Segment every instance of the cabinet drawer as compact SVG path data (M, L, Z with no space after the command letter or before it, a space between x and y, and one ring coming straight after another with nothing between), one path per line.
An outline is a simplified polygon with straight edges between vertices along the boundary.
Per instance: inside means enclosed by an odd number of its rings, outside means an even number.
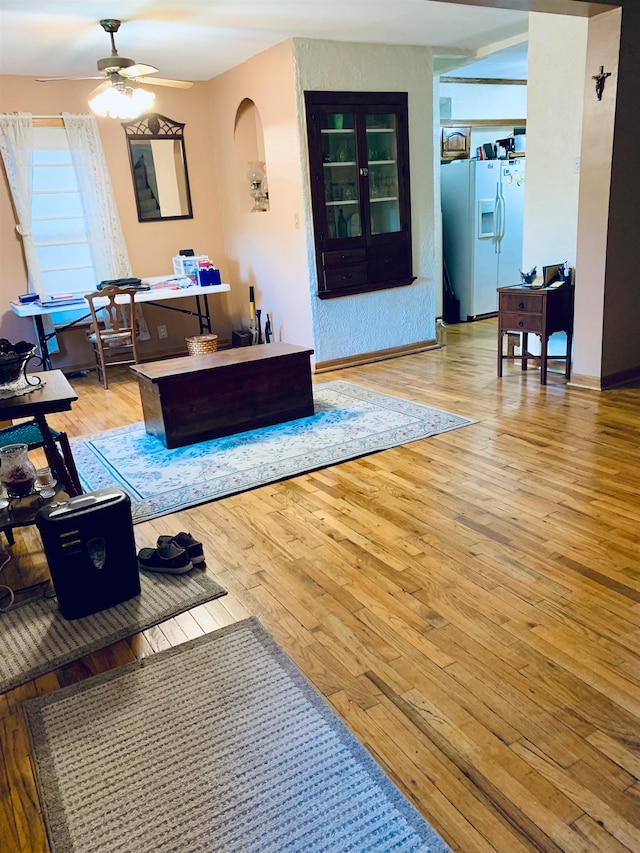
M403 278L409 278L412 274L412 261L410 244L392 247L377 247L369 250L368 258L369 280L372 283L397 280Z
M502 330L531 332L536 333L541 333L542 329L542 316L539 314L534 314L511 312L506 312L501 308L499 316L499 325Z
M544 295L540 294L519 294L499 293L499 303L501 311L537 313L541 313L543 308Z
M322 256L323 266L328 267L332 267L355 263L364 263L366 259L366 249L355 249L353 250L346 250L340 251L324 252Z
M345 288L351 288L362 285L367 284L367 268L365 263L325 269L324 274L325 290L337 290Z

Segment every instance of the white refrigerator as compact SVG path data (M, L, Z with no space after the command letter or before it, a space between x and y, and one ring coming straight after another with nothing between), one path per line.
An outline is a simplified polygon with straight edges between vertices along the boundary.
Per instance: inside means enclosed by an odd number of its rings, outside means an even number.
M456 160L441 166L441 193L444 259L447 273L456 297L460 302L460 320L470 320L497 313L497 287L519 284L522 258L525 164L524 157L511 160Z

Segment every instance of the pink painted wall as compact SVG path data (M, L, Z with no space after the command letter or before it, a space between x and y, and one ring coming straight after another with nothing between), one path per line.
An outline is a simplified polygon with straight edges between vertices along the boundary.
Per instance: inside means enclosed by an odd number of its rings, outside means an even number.
M215 140L217 180L224 211L222 223L229 275L235 284L231 300L234 327L247 327L249 287L254 285L257 309L273 314L275 339L299 345L313 346L302 189L306 177L301 159L294 77L292 43L286 41L209 81L208 121ZM249 182L246 177L249 158L265 160L269 187L270 211L253 214ZM249 153L248 135L243 133L243 117L239 122L236 136L236 118L238 109L245 99L253 101L256 111L256 155Z
M142 277L172 273L172 256L182 248L193 247L197 253L206 254L220 267L223 280L233 284L225 258L221 219L221 206L213 167L217 156L215 129L208 117L208 83L197 83L188 91L155 86L156 99L154 110L184 124L185 144L194 219L138 223L125 135L120 120L97 118L101 139L134 275ZM31 321L16 317L7 304L28 289L20 239L15 231L15 219L3 167L0 170L0 253L1 267L0 290L0 336L15 340L21 338L34 340ZM87 96L93 87L93 81L74 81L44 84L27 77L5 76L0 79L0 113L23 111L38 115L57 115L62 111L88 114ZM197 333L197 320L146 305L144 311L153 339L142 346L144 356L185 349L184 336ZM93 358L80 332L66 334L57 366L78 365L84 360L91 365ZM221 339L230 339L231 325L228 293L209 298L214 315L214 331ZM167 324L169 339L160 341L157 337L157 324ZM192 307L190 299L185 307Z

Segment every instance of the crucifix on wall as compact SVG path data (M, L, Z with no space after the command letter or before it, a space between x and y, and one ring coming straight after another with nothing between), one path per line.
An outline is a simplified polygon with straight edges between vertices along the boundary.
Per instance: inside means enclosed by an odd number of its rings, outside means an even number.
M597 96L598 100L602 100L603 90L604 92L606 78L610 77L612 72L604 72L604 67L600 65L599 74L597 75L593 75L592 79L596 81L595 86Z

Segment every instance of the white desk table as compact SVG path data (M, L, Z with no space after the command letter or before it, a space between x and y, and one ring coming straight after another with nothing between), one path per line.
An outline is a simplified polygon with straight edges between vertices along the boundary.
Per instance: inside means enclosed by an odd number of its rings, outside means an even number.
M200 334L212 332L210 308L208 302L209 295L227 292L231 289L229 284L223 283L218 285L181 287L174 286L158 287L137 292L135 296L135 303L147 303L166 309L198 317ZM49 316L55 319L55 315L83 308L87 310L86 314L74 321L66 324L56 331L60 331L71 327L81 322L90 316L88 302L83 298L79 303L43 307L38 302L26 304L11 302L11 308L19 317L32 317L39 344L43 366L47 371L52 369L48 345L48 341L55 333L45 333L43 318ZM194 296L196 304L193 310L165 304L167 301ZM125 294L121 297L116 297L116 302L127 302L129 297ZM142 279L143 283L152 283L166 279ZM99 298L95 304L101 304Z

